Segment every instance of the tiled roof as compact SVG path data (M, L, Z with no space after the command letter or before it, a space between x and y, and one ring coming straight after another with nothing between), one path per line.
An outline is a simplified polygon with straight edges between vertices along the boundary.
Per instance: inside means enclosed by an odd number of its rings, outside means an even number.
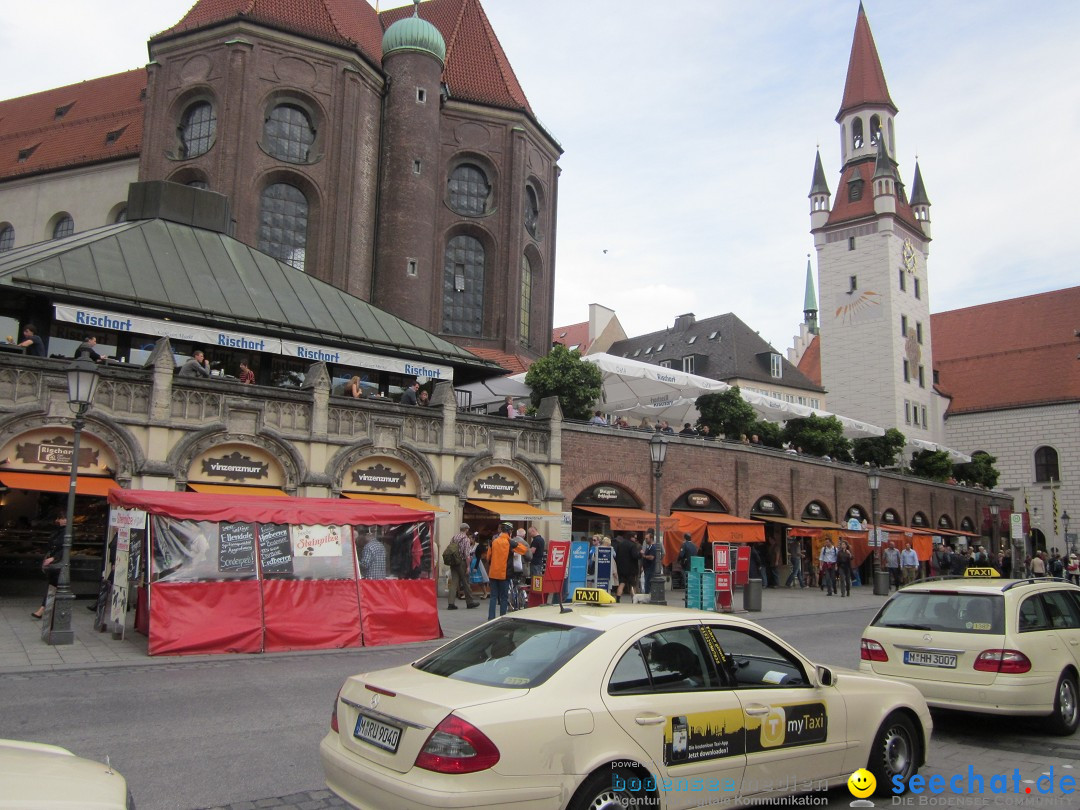
M381 45L383 30L374 9L365 0L199 0L177 24L151 38L152 42L235 19L248 19L271 27L296 33L329 43L356 48L376 64L381 64Z
M497 364L511 374L527 372L533 360L519 355L511 354L490 348L469 346L467 350L480 358Z
M896 112L896 108L891 99L875 44L865 12L860 2L856 23L842 103L836 118L838 123L845 113L861 106L885 106Z
M421 17L435 25L443 35L447 48L447 57L443 77L453 98L532 112L528 101L489 21L478 0L430 0L419 5L419 13ZM412 14L412 5L381 12L379 16L384 28L396 21Z
M780 354L757 333L732 313L722 315L691 322L682 321L674 328L617 341L607 350L609 354L658 365L664 361L672 361L673 367L681 369L683 357L693 354L699 357L695 362L695 375L723 381L738 379L813 391L822 391L821 386L810 380L785 358L781 357L783 378L777 379L770 375L771 354Z
M821 340L820 335L815 335L808 345L799 361L797 368L809 379L817 385L821 385Z
M948 414L1002 409L1080 400L1080 344L1073 332L1080 326L1080 286L935 314L930 317L934 365L941 387L953 397Z
M552 330L552 343L560 343L569 349L577 348L582 355L586 355L589 344L589 323L588 321L566 326L557 327Z
M146 86L146 73L144 68L0 102L0 178L13 178L45 171L138 156L141 144L143 125L143 96Z
M873 186L872 179L875 165L873 157L861 162L850 164L844 168L832 208L827 221L826 227L875 216ZM912 228L917 235L923 233L921 225L917 221L909 203L896 196L896 216ZM860 200L851 201L849 197L849 184L857 176L863 180L863 190Z

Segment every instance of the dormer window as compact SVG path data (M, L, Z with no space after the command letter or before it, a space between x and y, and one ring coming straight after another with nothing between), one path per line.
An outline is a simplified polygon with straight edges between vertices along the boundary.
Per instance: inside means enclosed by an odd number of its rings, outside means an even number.
M36 144L19 150L17 159L19 163L27 162L40 144Z
M651 354L653 350L651 346L645 349L645 355L649 355Z
M635 350L632 356L634 357L638 357L641 353L642 350L640 348L636 350Z
M661 343L656 349L657 353L661 352L664 348L665 344Z
M772 377L776 379L781 379L783 370L782 361L782 357L778 354L770 354L770 372Z
M75 102L70 102L70 103L56 107L54 113L54 119L60 119L64 117L71 109L74 106Z
M718 331L714 331L709 334L708 339L711 340L715 340L719 336L719 332Z
M697 337L696 335L688 338L687 342L688 344L692 344L696 341Z
M857 176L848 183L849 201L853 202L861 200L863 195L863 189L864 183L861 176Z
M115 130L109 131L106 135L105 141L106 145L110 145L116 142L125 131L128 125L125 126Z

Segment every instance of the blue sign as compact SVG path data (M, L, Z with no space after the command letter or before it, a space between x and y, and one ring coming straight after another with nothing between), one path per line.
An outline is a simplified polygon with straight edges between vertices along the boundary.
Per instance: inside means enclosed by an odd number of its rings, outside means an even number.
M596 586L605 590L609 588L611 577L613 550L610 546L601 546L596 549Z
M572 593L577 588L586 586L590 541L571 541L569 563L566 576L566 587L568 593Z

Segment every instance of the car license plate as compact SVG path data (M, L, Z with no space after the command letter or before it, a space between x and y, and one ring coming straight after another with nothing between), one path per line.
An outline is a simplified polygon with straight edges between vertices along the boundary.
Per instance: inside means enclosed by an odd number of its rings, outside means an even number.
M912 651L904 651L904 664L945 668L956 668L957 664L957 656L954 654L945 654L928 652Z
M395 726L378 721L364 714L359 714L353 735L357 738L391 753L396 753L401 735L401 729Z

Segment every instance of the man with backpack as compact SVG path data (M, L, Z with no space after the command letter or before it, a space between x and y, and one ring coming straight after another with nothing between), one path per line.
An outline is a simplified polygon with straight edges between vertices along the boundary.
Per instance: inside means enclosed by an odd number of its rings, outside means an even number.
M458 609L456 604L458 589L462 590L466 601L466 606L470 609L478 607L479 603L472 593L468 569L468 560L471 544L469 534L470 525L461 522L458 533L451 538L443 552L442 558L449 570L448 593L448 609L453 610Z

